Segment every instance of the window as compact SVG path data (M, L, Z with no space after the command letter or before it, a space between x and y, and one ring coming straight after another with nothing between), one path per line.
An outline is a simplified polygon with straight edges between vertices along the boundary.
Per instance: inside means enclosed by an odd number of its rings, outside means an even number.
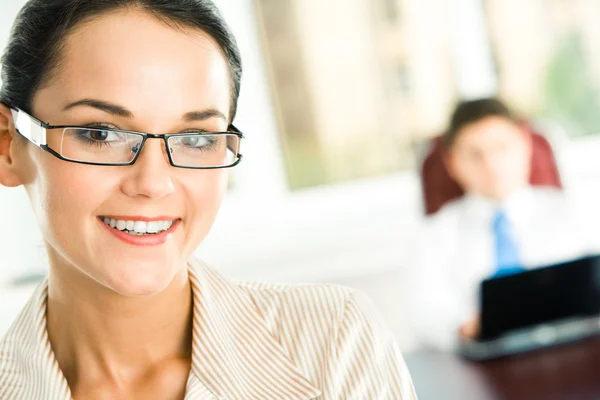
M422 0L406 3L407 11L417 19L408 24L400 23L400 0L369 1L365 0L258 0L258 8L264 32L264 41L283 146L288 182L292 190L399 171L413 167L412 143L416 137L430 136L443 130L454 94L451 55L447 45L447 17L442 11L431 14L430 9L443 10L446 0ZM411 42L418 41L419 46L412 46ZM380 18L383 9L386 18Z
M498 65L499 90L503 97L523 112L536 118L559 126L572 136L588 135L600 131L600 57L597 50L600 46L600 31L595 16L600 15L600 2L580 0L557 0L541 2L529 2L498 0L486 0L486 9L495 55Z

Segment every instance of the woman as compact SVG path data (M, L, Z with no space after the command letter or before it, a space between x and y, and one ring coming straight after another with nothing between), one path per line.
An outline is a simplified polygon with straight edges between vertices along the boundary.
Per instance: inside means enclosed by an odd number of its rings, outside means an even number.
M3 61L0 118L0 184L8 187L25 186L44 238L50 265L48 281L43 282L0 344L0 399L254 399L411 399L415 397L409 375L390 333L377 321L368 301L349 289L327 286L289 286L251 283L233 284L191 256L210 229L227 186L227 169L239 163L242 134L233 127L242 68L235 41L212 2L205 0L30 0L19 15Z

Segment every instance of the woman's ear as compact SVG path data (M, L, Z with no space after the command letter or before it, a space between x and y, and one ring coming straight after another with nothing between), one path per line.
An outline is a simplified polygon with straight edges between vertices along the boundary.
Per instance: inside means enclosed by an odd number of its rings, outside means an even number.
M0 104L0 185L8 187L15 187L19 186L23 183L18 173L14 156L16 146L21 146L24 144L18 142L21 138L16 137L17 133L14 126L11 110L8 107L1 103Z

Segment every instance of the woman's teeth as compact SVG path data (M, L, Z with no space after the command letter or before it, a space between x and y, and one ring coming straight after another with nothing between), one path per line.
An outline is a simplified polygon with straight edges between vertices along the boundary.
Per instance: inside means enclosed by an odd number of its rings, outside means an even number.
M150 222L142 221L129 221L106 218L102 218L103 222L111 227L132 235L142 235L159 233L170 229L173 224L173 221L154 221Z

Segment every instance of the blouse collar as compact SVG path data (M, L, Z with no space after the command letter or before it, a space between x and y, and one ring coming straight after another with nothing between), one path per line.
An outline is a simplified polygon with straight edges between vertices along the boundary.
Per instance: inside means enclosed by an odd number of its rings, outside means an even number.
M188 382L186 400L190 394L206 389L220 400L283 398L291 400L306 400L318 397L321 393L296 366L280 343L271 334L248 291L241 286L228 281L200 261L190 260L189 276L194 297L192 367ZM28 399L47 398L47 393L57 393L53 399L70 400L72 395L52 351L46 327L46 309L48 293L48 282L46 278L40 285L18 318L0 343L0 398Z

